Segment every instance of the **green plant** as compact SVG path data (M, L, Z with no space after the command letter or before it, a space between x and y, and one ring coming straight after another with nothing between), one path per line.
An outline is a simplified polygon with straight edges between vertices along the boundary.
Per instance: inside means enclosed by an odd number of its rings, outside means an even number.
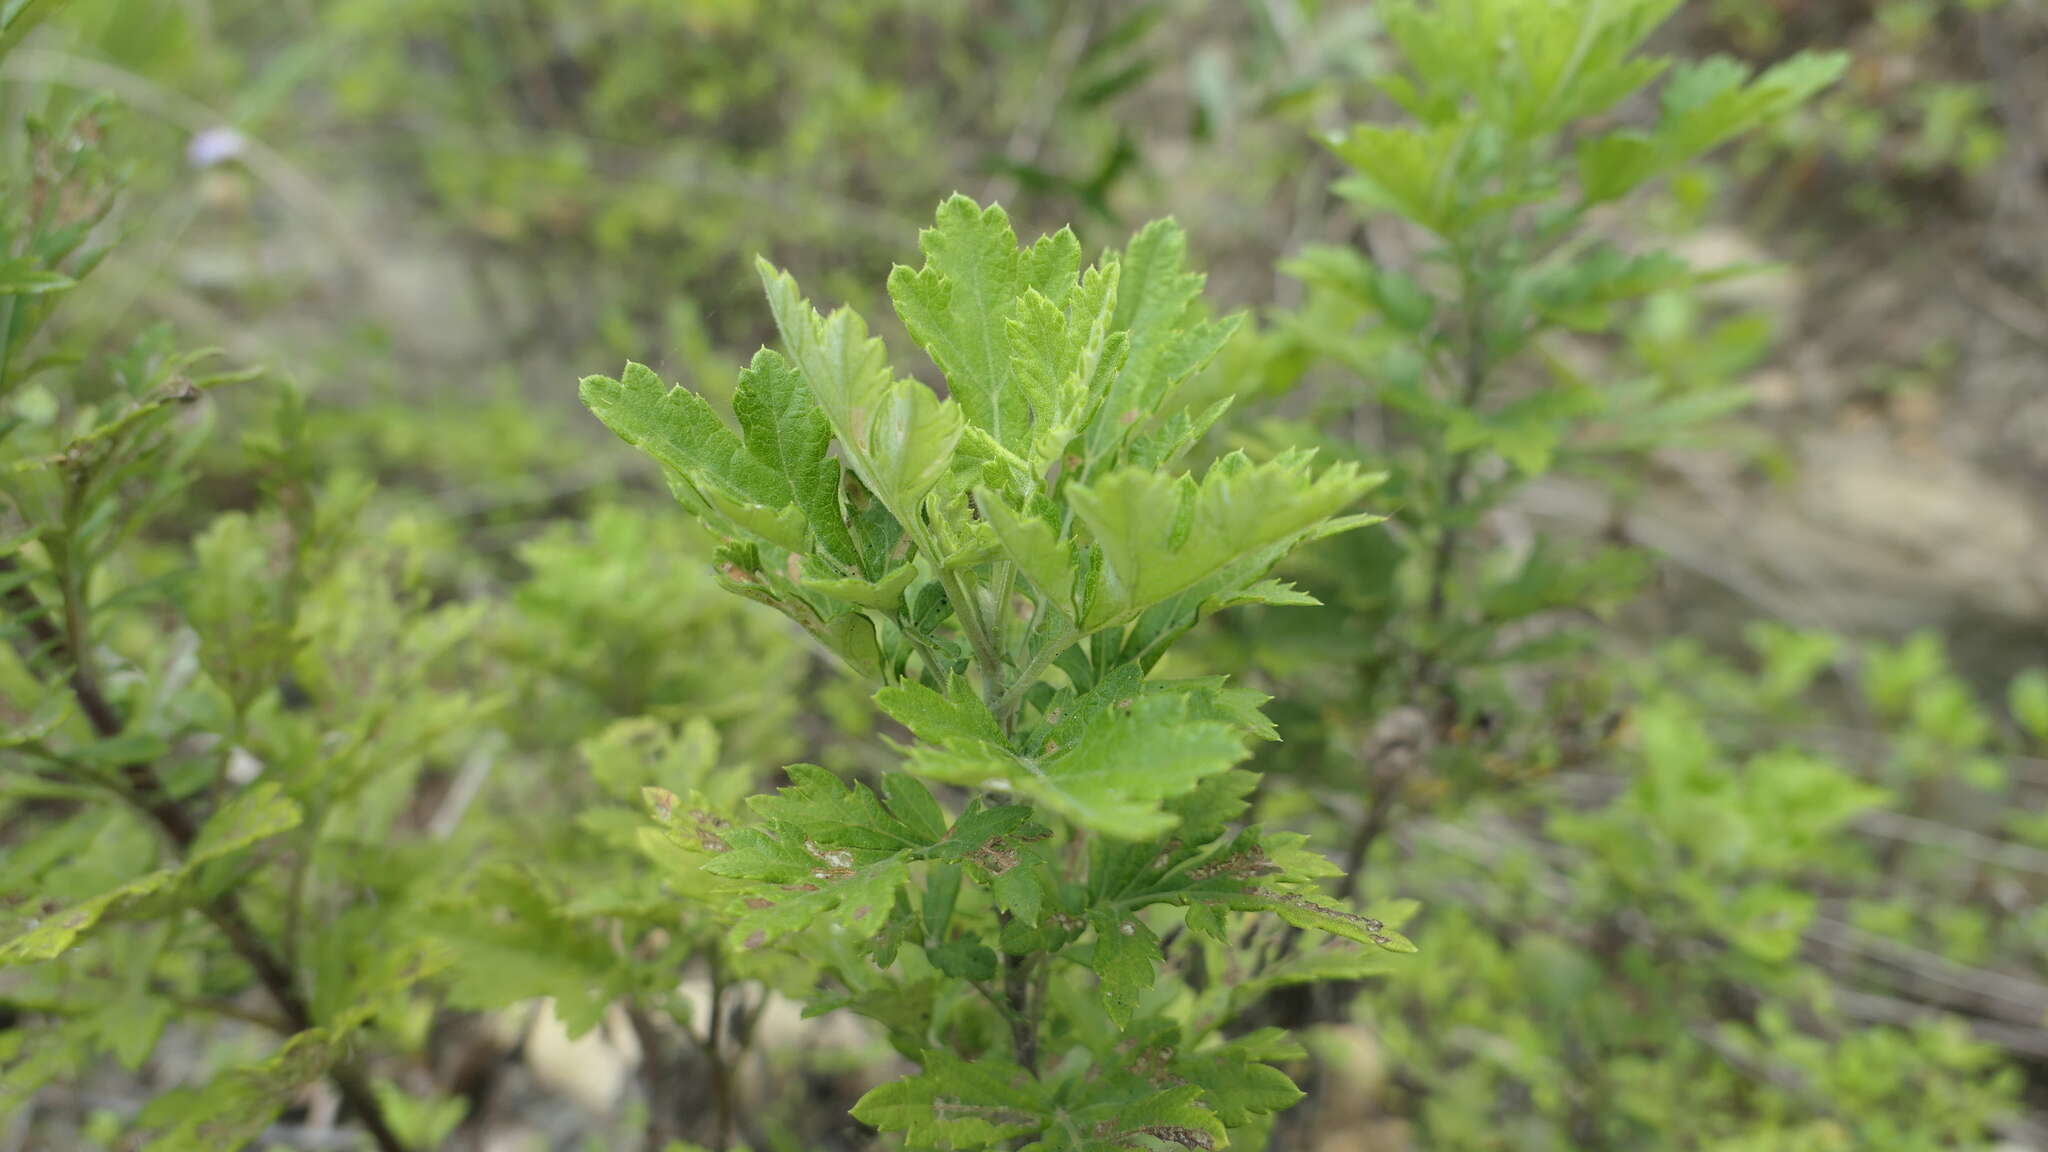
M737 434L700 398L630 364L621 379L585 378L582 398L609 427L659 461L679 501L721 535L719 582L786 614L880 690L875 701L915 739L877 789L801 764L739 824L699 798L650 789L653 815L725 885L711 893L680 873L677 897L712 902L742 954L806 956L818 976L797 991L814 1009L841 1008L874 1018L921 1071L868 1093L854 1115L921 1148L973 1147L1028 1138L1033 1148L1218 1147L1299 1096L1275 1067L1296 1049L1276 1031L1225 1039L1224 1027L1264 987L1380 968L1379 951L1410 951L1390 912L1368 918L1316 891L1329 866L1293 835L1235 827L1255 778L1239 768L1249 740L1273 736L1252 693L1212 680L1148 680L1146 674L1200 616L1235 603L1300 600L1264 573L1299 544L1373 519L1342 513L1377 482L1347 464L1315 472L1303 451L1258 464L1235 452L1196 476L1175 466L1222 409L1190 413L1172 398L1237 324L1205 318L1178 228L1157 222L1083 272L1078 242L1064 230L1020 249L1003 210L955 196L921 238L923 268L896 267L888 283L901 320L946 376L950 399L894 372L882 344L849 309L819 316L785 273L760 265L786 353L758 352L734 392ZM1361 944L1289 952L1276 942L1308 928Z
M544 797L521 797L533 814L497 813L481 837L484 848L465 884L443 895L427 933L450 958L444 979L449 1007L497 1011L545 998L570 1037L588 1034L617 1007L635 1037L645 1092L645 1148L659 1152L684 1133L694 1107L707 1097L716 1113L704 1116L704 1133L722 1147L729 1141L737 1099L731 1080L731 1062L746 1049L746 1033L725 1037L727 1022L751 1014L732 991L719 946L721 926L701 909L678 912L664 881L684 876L692 865L662 840L649 837L638 806L642 788L655 785L697 795L709 811L732 812L756 776L721 759L719 735L702 719L677 727L646 717L618 722L581 744L578 757L589 770L589 783L557 771L546 774ZM678 976L699 961L710 968L711 997L705 1019L693 1019ZM714 1081L701 1097L688 1091L679 1041L686 1039ZM572 821L554 820L559 804L585 805ZM658 876L645 865L650 857L674 869Z
M1384 255L1359 247L1311 246L1287 266L1308 288L1300 308L1277 315L1261 351L1280 381L1296 383L1310 416L1266 425L1255 437L1313 441L1389 474L1386 492L1397 508L1388 532L1344 538L1293 573L1332 609L1280 623L1251 618L1248 655L1300 686L1305 712L1285 719L1315 735L1292 746L1292 774L1351 784L1360 755L1374 766L1346 862L1352 874L1404 802L1426 807L1446 795L1469 797L1544 771L1598 735L1528 704L1543 690L1533 674L1586 647L1584 624L1631 600L1649 566L1641 552L1541 535L1517 544L1498 539L1496 527L1534 480L1559 472L1624 487L1645 456L1707 433L1747 401L1738 375L1760 340L1754 323L1703 324L1692 291L1709 276L1616 223L1614 210L1728 141L1785 115L1840 73L1839 57L1799 56L1758 75L1726 58L1686 64L1640 51L1675 5L1671 0L1570 4L1520 0L1388 4L1381 14L1400 66L1379 81L1406 122L1358 124L1328 141L1348 170L1335 189L1396 241ZM1642 96L1657 109L1648 124L1620 118L1615 110ZM1617 355L1607 338L1619 329L1631 337Z
M1826 724L1828 681L1859 668L1856 650L1835 637L1765 626L1751 630L1751 654L1727 660L1680 642L1626 669L1630 737L1608 773L1583 775L1572 788L1598 798L1489 807L1483 837L1446 827L1427 832L1419 868L1468 899L1423 936L1448 963L1397 985L1369 1007L1395 1050L1433 1147L1497 1148L1501 1130L1532 1143L1567 1141L1578 1147L1669 1146L1681 1126L1707 1148L1980 1147L2015 1108L2020 1076L1991 1042L2006 1011L1914 984L1908 973L1939 976L1949 990L1991 984L2039 968L2036 928L2020 921L1996 932L1998 956L1967 951L1972 935L1941 932L1968 908L1947 892L1959 847L1994 843L1983 834L1902 818L1889 810L1901 798L1870 780L1888 775L1883 758L1837 746L1844 728ZM1928 1085L1941 1107L1901 1104L1894 1086L1907 1080ZM1871 734L1909 754L1917 735L1889 726ZM1938 676L1920 643L1914 680L1928 688ZM1511 1110L1485 1101L1523 1100Z
M1358 671L1329 691L1308 768L1367 763L1364 804L1343 809L1365 898L1394 889L1455 909L1416 928L1438 963L1357 1006L1393 1055L1388 1106L1412 1119L1431 1148L1950 1147L1982 1144L2014 1107L2018 1078L1993 1047L1968 1035L1982 1016L1903 1001L1886 964L1906 960L1946 981L1994 983L2033 961L2027 926L1997 932L1978 909L1934 896L1960 845L2004 861L2014 847L1904 820L1885 809L1909 788L1917 812L1960 776L1992 788L1993 719L1925 641L1868 662L1872 711L1895 727L1889 761L1867 768L1778 726L1815 717L1814 683L1843 656L1839 640L1777 627L1754 629L1755 667L1676 647L1653 674L1610 659L1563 665L1549 619L1620 602L1646 558L1539 538L1521 548L1486 547L1486 530L1531 479L1559 469L1599 478L1734 409L1742 390L1673 357L1671 316L1692 311L1695 275L1670 256L1622 251L1600 209L1749 128L1766 126L1827 82L1840 62L1802 56L1754 78L1725 60L1673 69L1650 129L1584 122L1670 67L1630 53L1671 5L1498 3L1395 7L1388 26L1412 73L1388 85L1416 126L1357 128L1334 146L1356 173L1345 193L1404 225L1419 254L1398 266L1349 249L1315 249L1298 262L1311 296L1277 331L1280 356L1323 355L1370 381L1388 416L1352 454L1393 474L1388 490L1408 506L1388 535L1341 540L1300 578L1352 617L1280 650L1249 649L1288 683L1349 650ZM1941 1087L1942 1110L1884 1108L1888 1087L1908 1078ZM1878 853L1856 834L1872 828L1944 843ZM1622 354L1601 356L1590 340L1626 324L1632 338ZM1608 384L1587 368L1635 361L1644 375ZM1717 340L1742 366L1757 340L1740 329ZM1731 710L1726 746L1698 696ZM1353 397L1326 390L1324 424ZM2015 714L2038 693L2016 685Z
M1684 64L1639 53L1674 3L1467 0L1380 8L1403 67L1380 85L1409 121L1356 126L1331 142L1350 172L1337 190L1373 214L1375 247L1312 247L1292 264L1309 296L1262 340L1272 375L1310 372L1307 420L1271 423L1254 436L1299 441L1319 427L1332 451L1390 473L1391 532L1347 536L1287 570L1332 609L1243 623L1211 651L1258 662L1308 708L1282 721L1313 738L1293 743L1265 810L1350 825L1344 896L1417 895L1449 911L1415 928L1436 963L1356 1005L1392 1055L1387 1101L1431 1148L1940 1147L1983 1138L2012 1104L2012 1074L1954 1020L1902 1029L1841 1008L1810 938L1854 907L1823 906L1815 890L1866 890L1878 874L1850 830L1880 816L1892 794L1820 750L1781 740L1752 715L1740 751L1717 745L1678 673L1644 676L1588 650L1582 621L1625 603L1650 565L1644 553L1539 535L1518 544L1495 535L1533 480L1559 472L1627 487L1645 457L1712 429L1744 402L1739 376L1768 335L1752 322L1701 325L1698 274L1612 210L1742 134L1777 123L1841 72L1840 58L1800 56L1757 75L1727 59ZM1825 637L1760 628L1764 669L1726 672L1748 710L1811 714L1810 685L1837 654ZM1973 702L1910 665L1892 677L1951 757L1989 730ZM1938 1083L1957 1106L1936 1116L1870 1105L1900 1075ZM1960 949L1990 936L1972 916L1939 918ZM1655 118L1642 124L1616 111L1647 90ZM1340 1020L1352 1006L1326 997L1315 1018ZM1280 781L1321 784L1310 798Z
M0 78L0 1145L93 1149L519 1143L523 1128L596 1149L1323 1148L1761 1150L1989 1148L2032 1099L2043 1035L2048 676L1989 676L1986 648L1924 635L1886 644L1772 623L1722 628L1728 606L1638 531L1697 467L1746 466L1766 427L1738 412L1784 321L1662 253L1721 248L1720 219L1822 186L1936 214L1999 154L1998 54L2031 17L1976 0L1708 0L1659 35L1673 50L1730 35L1754 59L1825 41L1854 50L1849 82L1789 109L1831 66L1808 59L1757 75L1636 52L1668 1L1448 0L1441 4L700 0L76 1ZM587 388L608 422L659 459L690 517L643 499L657 470L525 388L596 350L644 349L703 403L636 368ZM819 318L771 272L785 339L741 374L725 365L769 330L739 265L749 250L782 252L807 285L931 353L891 367L856 315ZM1032 219L1076 215L1082 232L1019 248L1002 213L952 200L882 316L877 264L949 179ZM134 318L161 314L240 349L286 346L318 404L219 374ZM1187 273L1178 230L1157 224L1089 270L1080 255L1131 206L1168 202L1211 256L1211 284ZM1959 367L1971 342L1938 338L1876 386L1927 390ZM58 95L74 83L112 86L149 133ZM1387 527L1334 533L1375 473ZM57 4L0 0L0 48ZM1805 195L1798 216L1840 238L1844 196ZM1206 311L1209 288L1261 306L1260 328ZM1384 115L1322 150L1306 131ZM1700 150L1749 128L1730 163Z
M1826 14L1823 20L1792 20L1780 6L1745 2L1717 4L1709 19L1745 55L1768 58L1822 35L1853 50L1856 62L1844 82L1803 113L1769 126L1738 160L1740 168L1766 186L1782 210L1832 185L1850 208L1880 229L1897 230L1915 219L1915 210L1930 204L1926 193L1940 186L1977 184L1992 176L2007 151L2006 129L1999 111L1995 78L1955 64L1953 47L1964 30L1983 42L2012 34L2012 17L2000 13L2005 0L1881 0L1872 4Z
M131 1119L157 1150L239 1147L260 1132L300 1088L325 1078L380 1149L403 1147L362 1054L375 1023L400 1016L407 989L435 963L409 918L413 880L429 886L443 857L401 835L415 781L448 755L447 738L488 714L490 702L455 686L455 648L478 624L476 607L427 608L404 532L374 535L356 529L366 490L342 480L323 484L305 472L304 411L281 389L274 431L250 442L266 500L260 511L219 514L188 540L153 535L178 508L205 425L204 395L253 373L206 371L210 356L176 352L167 329L148 329L122 350L67 347L53 307L103 257L117 175L103 160L104 111L53 104L54 116L26 124L26 155L7 165L0 288L0 501L0 584L7 646L0 654L0 816L9 850L0 870L0 994L20 1021L0 1038L0 1109L11 1113L41 1087L104 1062L136 1069L174 1023L223 1039L226 1062L210 1056Z
M515 707L507 710L493 788L478 799L473 870L439 900L428 935L447 952L446 1005L457 1010L509 1011L545 999L572 1039L620 1017L637 1045L648 1152L662 1152L678 1137L697 1134L714 1147L728 1147L744 1101L735 1076L767 1001L765 989L734 976L739 963L710 909L677 906L668 886L695 875L695 863L647 827L639 805L645 786L698 797L706 810L730 818L759 783L761 764L782 762L801 744L790 726L807 661L785 623L716 592L702 533L679 519L607 504L581 525L559 524L519 548L529 572L499 617L492 646L512 674ZM682 985L700 975L707 995L693 1006ZM582 772L563 771L561 748L574 744Z
M785 624L725 603L706 564L713 545L694 526L644 510L606 504L595 509L584 524L557 523L517 548L528 575L511 594L512 608L496 635L495 648L522 675L516 739L543 753L589 737L615 720L651 717L675 723L701 718L718 726L728 742L750 749L749 760L790 755L797 745L789 730L804 661ZM730 662L743 658L751 671L743 681L730 676Z

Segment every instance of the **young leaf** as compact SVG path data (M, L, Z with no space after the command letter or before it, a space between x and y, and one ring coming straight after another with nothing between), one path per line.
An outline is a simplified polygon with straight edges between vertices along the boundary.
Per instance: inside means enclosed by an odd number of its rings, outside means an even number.
M993 530L1005 553L1032 584L1063 612L1070 612L1076 570L1072 543L1060 539L1056 527L1035 516L1012 510L1002 498L983 487L975 492L976 505Z
M1021 251L1005 211L995 204L984 209L958 193L940 205L935 226L919 234L926 264L917 272L899 264L889 275L888 292L906 328L939 366L968 420L1008 451L1020 455L1029 451L1032 414L1025 388L1012 386L1011 321L1028 292L1055 312L1075 286L1081 251L1071 231L1062 230Z
M1340 184L1338 190L1348 198L1376 209L1394 212L1441 236L1451 235L1460 219L1449 199L1456 190L1453 174L1466 146L1466 135L1451 125L1433 130L1362 124L1331 144L1334 151L1356 174L1348 181Z
M1198 485L1186 479L1179 483L1157 473L1127 468L1070 489L1070 501L1106 560L1102 590L1088 607L1083 626L1093 629L1127 618L1205 580L1229 566L1289 544L1315 530L1375 484L1347 462L1311 476L1307 454L1293 453L1256 465L1237 452L1214 463Z
M775 510L792 502L789 482L782 473L748 450L702 397L679 386L667 387L650 368L630 362L619 380L598 376L585 377L579 389L583 403L622 439L649 454L666 467L691 478L693 482L717 484L734 498Z
M913 510L898 517L907 521L919 503L952 465L954 449L964 431L960 407L950 400L942 401L928 387L914 380L898 380L884 395L872 421L867 442L876 494L886 494L891 507Z
M1207 364L1239 328L1239 316L1217 321L1202 321L1201 296L1206 277L1186 269L1186 235L1171 219L1155 221L1140 230L1117 260L1116 309L1110 330L1129 332L1128 351L1089 440L1092 454L1102 455L1115 443L1135 432L1141 421L1160 411L1176 387Z
M964 424L954 401L940 401L928 388L912 379L892 382L885 347L879 338L870 337L864 320L844 307L822 318L789 276L761 259L757 264L778 327L790 356L844 449L848 466L902 524L914 524L917 505L949 465Z
M820 552L848 570L858 565L859 557L840 507L840 465L828 455L832 426L796 371L779 354L761 348L741 375L732 401L749 454L781 475L802 512Z

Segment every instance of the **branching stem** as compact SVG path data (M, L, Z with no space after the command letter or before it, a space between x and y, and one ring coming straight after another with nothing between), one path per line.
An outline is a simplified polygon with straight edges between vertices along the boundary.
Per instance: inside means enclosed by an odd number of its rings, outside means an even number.
M38 649L55 653L68 669L71 690L96 735L104 741L119 736L126 726L103 692L85 656L89 627L88 609L76 580L59 579L65 598L66 631L61 635L11 556L0 556L0 582L7 585L3 600L9 613L27 629ZM316 1028L316 1018L293 973L257 929L231 888L200 906L200 911L256 976L294 1032ZM179 856L188 855L200 832L192 814L169 794L151 765L137 761L121 766L130 801L150 817ZM407 1152L391 1127L369 1083L354 1066L343 1061L328 1073L346 1105L382 1152Z
M1419 685L1426 688L1436 675L1442 654L1442 633L1449 619L1450 589L1463 539L1463 526L1457 516L1476 448L1447 450L1439 485L1437 513L1442 522L1431 556L1424 612L1426 644L1417 663ZM1462 329L1456 404L1459 409L1472 412L1484 396L1490 383L1491 361L1486 332L1487 304L1483 285L1486 269L1474 269L1469 258L1460 277L1466 302Z
M1060 630L1047 637L1034 653L1030 663L1023 668L997 702L994 711L998 721L1008 732L1025 698L1047 669L1080 639L1080 629L1070 621L1063 620Z

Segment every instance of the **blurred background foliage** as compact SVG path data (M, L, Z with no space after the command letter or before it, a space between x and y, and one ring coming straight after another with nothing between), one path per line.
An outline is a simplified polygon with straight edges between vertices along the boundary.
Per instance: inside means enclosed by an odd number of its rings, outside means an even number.
M420 652L420 682L460 687L357 821L461 846L462 860L407 849L351 882L433 918L459 962L437 990L384 1006L388 1108L420 1137L494 1148L630 1146L631 1134L703 1138L648 1119L670 1092L630 1084L656 1009L680 1022L661 1074L742 1078L757 1148L868 1148L843 1109L891 1056L858 1031L791 1019L765 991L734 991L701 927L674 927L629 857L638 782L606 767L643 756L650 779L698 780L717 761L754 783L799 758L854 772L876 769L867 700L774 620L713 595L708 546L573 398L576 375L632 357L714 394L771 331L747 262L763 252L826 298L887 319L881 276L944 194L1002 200L1026 235L1070 221L1092 250L1155 214L1179 217L1220 301L1255 318L1193 391L1241 398L1215 443L1304 443L1385 466L1408 450L1392 388L1407 371L1400 267L1431 278L1415 231L1344 202L1341 159L1315 137L1397 114L1378 87L1395 62L1377 5L1313 0L78 0L0 63L9 121L107 96L104 162L130 184L103 226L122 241L46 335L54 357L94 362L162 322L274 380L217 396L182 499L140 541L125 570L137 581L247 553L229 522L290 476L353 532L300 610L329 665L291 673L349 724L347 671L411 630L460 629L458 650ZM1306 1030L1317 1071L1271 1146L1308 1149L2048 1149L2048 675L2048 346L2048 9L2037 0L1691 0L1657 37L1661 51L1769 64L1809 46L1847 51L1845 78L1812 104L1589 224L1601 241L1668 248L1712 272L1575 322L1512 387L1609 405L1539 409L1474 437L1507 476L1465 526L1464 639L1414 638L1417 551L1394 530L1326 541L1288 574L1327 606L1263 611L1202 635L1193 660L1275 695L1268 810L1352 851L1373 899L1417 898L1423 962L1367 986L1272 997L1271 1020ZM84 1060L0 1124L0 1148L110 1148L163 1073ZM231 1062L238 1049L198 1028L160 1058ZM5 399L31 425L56 402L34 386ZM1457 668L1418 696L1413 653ZM601 979L581 1004L559 994L563 969ZM328 842L337 871L366 845Z

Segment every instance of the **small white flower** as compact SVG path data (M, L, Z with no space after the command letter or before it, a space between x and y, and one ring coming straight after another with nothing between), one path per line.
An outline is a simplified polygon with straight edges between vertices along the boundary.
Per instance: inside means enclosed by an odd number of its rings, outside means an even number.
M246 785L253 782L262 775L266 767L258 757L238 746L230 750L226 771L226 776L230 782L239 785Z
M221 126L202 131L194 135L188 144L187 160L194 168L205 169L239 158L246 149L247 140L241 133L231 127Z

